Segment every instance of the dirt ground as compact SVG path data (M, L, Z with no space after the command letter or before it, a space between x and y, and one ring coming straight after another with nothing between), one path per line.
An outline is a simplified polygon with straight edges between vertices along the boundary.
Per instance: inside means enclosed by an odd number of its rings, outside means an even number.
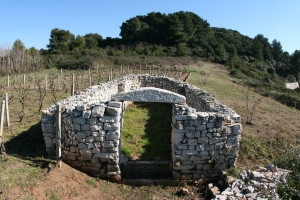
M0 195L0 199L19 199L54 200L71 200L91 199L108 200L112 199L115 200L128 199L132 200L139 199L191 199L205 199L205 193L200 191L201 185L182 183L182 186L132 186L124 184L114 183L106 180L93 178L63 163L61 168L56 168L47 173L43 181L39 181L29 187L22 188L20 187L15 187L7 191L3 191ZM189 195L184 196L180 194L180 191L183 187L189 190Z

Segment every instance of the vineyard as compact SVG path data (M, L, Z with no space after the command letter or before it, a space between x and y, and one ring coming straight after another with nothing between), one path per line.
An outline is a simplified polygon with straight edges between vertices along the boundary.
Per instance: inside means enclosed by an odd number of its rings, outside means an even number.
M185 69L180 69L176 67L140 66L123 66L111 68L109 67L96 67L95 69L83 70L64 70L50 69L33 73L10 75L4 76L0 78L0 99L5 100L5 96L7 99L7 106L5 116L8 114L9 118L3 116L2 121L5 126L3 128L3 137L5 141L9 141L24 130L39 122L42 110L62 99L75 94L79 91L90 86L115 79L127 74L147 74L165 76L177 78L181 77L184 73ZM8 147L7 149L8 153L10 151Z

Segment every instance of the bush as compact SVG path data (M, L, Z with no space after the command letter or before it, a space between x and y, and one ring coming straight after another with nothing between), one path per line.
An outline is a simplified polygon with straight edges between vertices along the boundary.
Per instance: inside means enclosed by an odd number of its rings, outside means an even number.
M93 59L90 57L72 58L67 58L69 57L61 59L56 62L56 67L59 68L75 70L76 69L82 69L86 70L90 68L91 67L93 63Z
M293 171L293 173L289 174L287 178L287 183L285 184L280 184L278 188L278 192L282 199L300 200L300 145L296 146L290 146L286 146L283 151L281 156L274 162L278 167L286 169Z

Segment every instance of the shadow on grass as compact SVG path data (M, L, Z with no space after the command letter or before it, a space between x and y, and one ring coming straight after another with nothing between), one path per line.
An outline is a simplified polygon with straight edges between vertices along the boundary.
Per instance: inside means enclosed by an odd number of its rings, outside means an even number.
M6 150L7 154L20 158L24 160L31 161L33 164L30 165L38 166L43 168L47 167L50 161L47 159L47 155L45 149L45 144L41 128L41 123L39 122L17 136L6 142L5 145Z
M135 107L143 109L147 109L149 118L145 121L145 129L144 133L141 133L141 137L147 140L149 143L141 147L145 150L140 156L139 160L145 160L149 161L154 160L162 160L169 161L171 158L171 134L172 128L171 130L172 114L172 104L164 103L141 103L135 102Z

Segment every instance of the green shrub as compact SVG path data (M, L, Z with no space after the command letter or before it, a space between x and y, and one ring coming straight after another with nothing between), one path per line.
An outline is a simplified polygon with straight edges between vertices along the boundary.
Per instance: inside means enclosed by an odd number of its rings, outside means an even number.
M77 69L82 69L86 70L90 68L91 67L93 62L93 58L86 56L87 57L75 58L68 58L70 57L61 58L61 59L57 61L56 66L57 68L70 69L74 70Z
M300 145L296 146L295 146L289 145L291 146L285 146L282 151L282 155L277 159L274 162L278 167L286 169L293 171L293 173L289 174L287 178L287 183L285 184L280 184L278 188L278 192L282 199L290 200L299 200L300 198Z

